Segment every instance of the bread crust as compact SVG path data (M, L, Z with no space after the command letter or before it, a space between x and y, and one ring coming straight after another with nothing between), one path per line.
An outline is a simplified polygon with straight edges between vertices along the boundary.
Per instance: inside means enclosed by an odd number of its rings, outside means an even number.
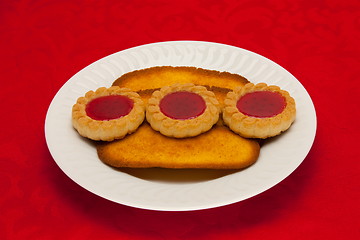
M72 106L72 122L73 126L78 132L82 136L93 140L110 141L123 138L127 134L134 132L143 121L145 117L145 107L143 102L139 95L129 89L115 86L108 88L102 87L97 89L96 91L88 91L84 97L78 98L76 103ZM97 98L104 96L108 96L111 95L120 95L125 96L132 100L134 104L132 109L128 115L116 119L108 120L95 120L88 116L86 112L86 107L88 103Z
M263 139L275 136L287 130L295 120L296 111L295 101L286 90L282 90L277 86L269 86L264 83L252 84L254 83L249 83L244 86L236 88L234 91L228 93L226 98L224 101L225 106L223 109L223 115L224 123L233 131L246 138L259 138ZM272 117L260 118L248 116L239 111L236 105L238 100L247 93L255 92L257 91L269 91L278 93L285 98L286 106L282 112Z
M164 87L159 90L154 92L150 98L146 107L146 119L154 130L158 131L164 135L169 137L182 138L196 136L211 129L211 127L219 120L220 105L213 92L209 91L204 86L197 86L191 83L185 84L176 84ZM165 115L160 109L160 101L167 95L179 91L184 91L197 94L202 97L206 105L204 112L199 117L183 120L173 119Z

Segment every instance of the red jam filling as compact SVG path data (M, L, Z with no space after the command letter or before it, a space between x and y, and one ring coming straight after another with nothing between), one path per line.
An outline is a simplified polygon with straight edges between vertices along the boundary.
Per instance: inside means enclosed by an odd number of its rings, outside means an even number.
M95 120L110 120L119 118L128 115L132 109L134 104L132 100L126 96L116 95L108 95L110 96L105 96L94 99L87 104L86 109L86 114L91 118Z
M195 93L184 91L180 91L178 92L174 92L167 95L161 100L159 105L161 112L169 118L183 120L195 118L199 116L204 112L206 108L206 104L203 98L199 95Z
M281 113L284 109L286 105L286 102L284 97L278 93L269 91L257 91L255 92L247 93L238 100L237 105L238 110L244 114L248 116L262 118L272 117L277 115Z

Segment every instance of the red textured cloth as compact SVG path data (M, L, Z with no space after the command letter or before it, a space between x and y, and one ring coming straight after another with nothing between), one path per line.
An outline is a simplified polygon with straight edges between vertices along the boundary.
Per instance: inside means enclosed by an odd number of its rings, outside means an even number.
M0 175L0 239L224 239L360 239L359 208L359 150L358 141L360 54L360 2L356 0L292 1L183 0L179 1L93 1L66 0L62 1L28 0L0 1L1 106ZM56 165L47 148L43 128L47 109L56 92L74 74L92 62L110 54L139 45L168 40L197 40L223 43L241 47L260 54L278 63L292 73L307 89L315 104L318 120L318 129L313 147L301 166L282 182L269 190L250 199L231 205L208 210L185 212L163 212L143 210L117 204L101 198L83 189L66 176Z

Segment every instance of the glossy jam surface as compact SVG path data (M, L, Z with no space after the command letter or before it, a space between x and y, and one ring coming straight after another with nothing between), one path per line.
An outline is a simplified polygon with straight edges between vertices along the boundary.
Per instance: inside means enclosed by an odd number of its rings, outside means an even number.
M272 117L277 115L281 113L284 109L286 105L285 98L280 94L276 92L266 91L257 91L255 92L247 93L238 100L237 105L238 110L244 114L248 116L262 118Z
M132 109L134 104L132 100L126 96L116 95L112 95L108 96L105 96L97 98L89 102L86 107L86 114L91 118L95 120L110 120L119 118L128 115Z
M199 116L204 112L206 108L206 104L203 98L199 95L195 93L184 91L177 92L171 93L167 95L161 100L159 105L161 112L169 118L183 120L195 118Z

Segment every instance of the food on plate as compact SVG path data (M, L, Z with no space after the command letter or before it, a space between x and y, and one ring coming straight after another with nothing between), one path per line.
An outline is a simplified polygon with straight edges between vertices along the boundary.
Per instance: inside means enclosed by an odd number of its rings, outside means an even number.
M184 84L175 84L163 87L159 90L153 92L152 96L148 101L146 109L146 118L153 129L168 137L183 138L196 136L211 129L214 124L218 121L220 109L218 100L216 98L214 93L201 86L195 85L191 83L186 83Z
M145 107L142 100L138 94L128 89L115 86L108 88L102 87L97 89L96 91L88 91L84 97L78 98L72 109L72 122L73 126L81 136L94 140L111 141L122 138L126 135L135 131L145 118Z
M253 84L240 75L192 67L177 67L163 66L138 70L124 74L114 81L111 88L99 88L95 92L90 91L78 99L73 107L72 118L74 128L83 136L95 140L97 152L100 160L113 167L148 168L152 167L169 168L240 169L250 166L257 161L260 151L260 140L280 134L288 129L295 119L296 111L294 99L285 91L276 86L269 86L265 83Z
M249 83L244 86L236 88L234 91L228 93L224 102L225 106L223 110L223 119L226 125L228 125L231 130L246 138L260 138L264 139L278 135L289 128L295 119L296 113L296 108L294 100L287 91L281 89L277 86L269 86L264 83L252 84L254 83Z
M167 137L153 130L147 122L144 122L137 131L121 140L97 144L97 150L99 158L105 163L114 167L147 168L155 167L181 169L179 168L206 169L240 169L245 168L255 163L258 158L260 150L259 143L255 140L245 139L232 132L225 126L221 124L216 124L211 131L206 132L195 137L178 139Z

